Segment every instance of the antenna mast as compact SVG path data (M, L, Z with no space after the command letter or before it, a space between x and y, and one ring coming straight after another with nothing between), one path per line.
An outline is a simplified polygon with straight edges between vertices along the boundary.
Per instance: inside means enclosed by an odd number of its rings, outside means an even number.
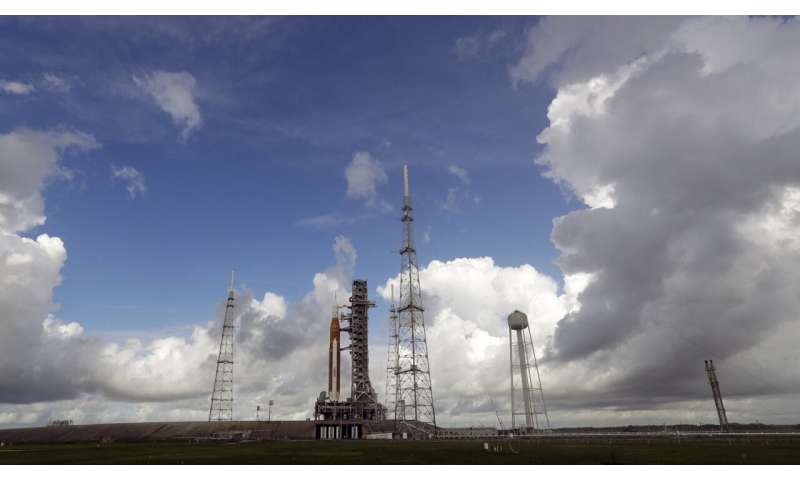
M229 290L224 317L222 333L209 414L209 421L233 421L233 379L234 345L234 274L232 270Z

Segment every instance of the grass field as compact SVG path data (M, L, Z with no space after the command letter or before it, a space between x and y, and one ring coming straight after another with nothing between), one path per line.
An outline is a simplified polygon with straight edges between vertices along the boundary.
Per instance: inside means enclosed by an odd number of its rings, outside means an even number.
M483 441L280 441L226 444L155 443L65 444L17 444L0 447L0 464L709 464L800 464L800 439L701 439L676 441L665 439L636 439L546 440L490 442L491 446L502 445L502 452L484 452Z

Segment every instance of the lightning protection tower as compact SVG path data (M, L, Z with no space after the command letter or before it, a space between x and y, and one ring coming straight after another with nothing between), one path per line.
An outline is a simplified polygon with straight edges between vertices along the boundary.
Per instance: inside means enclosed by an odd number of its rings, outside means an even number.
M729 426L726 413L715 370L713 363L713 360L705 360L705 367L715 404L720 424L720 428L722 432L729 432Z
M432 424L435 430L436 423L424 319L424 312L416 254L413 238L413 219L408 177L408 165L404 164L403 170L404 190L402 213L403 235L400 253L401 257L398 316L397 331L397 356L395 402L395 419L408 421L413 420Z
M233 421L233 375L234 353L234 273L231 271L231 281L225 310L222 333L209 414L209 421Z
M549 418L545 404L538 366L527 316L519 311L515 311L508 316L509 336L511 395L512 430L518 428L529 432L550 430Z

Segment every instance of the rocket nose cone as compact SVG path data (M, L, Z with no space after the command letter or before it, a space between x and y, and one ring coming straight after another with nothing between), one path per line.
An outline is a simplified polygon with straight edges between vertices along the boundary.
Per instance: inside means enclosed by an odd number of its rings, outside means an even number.
M340 329L339 322L338 318L335 317L331 319L330 328L330 333L332 337L338 335Z

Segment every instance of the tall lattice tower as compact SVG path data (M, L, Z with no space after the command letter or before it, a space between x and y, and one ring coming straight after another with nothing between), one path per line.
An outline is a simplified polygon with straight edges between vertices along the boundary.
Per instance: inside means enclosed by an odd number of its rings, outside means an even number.
M730 427L729 426L728 420L715 370L713 360L705 360L705 366L715 405L718 415L721 432L729 432Z
M509 336L510 368L512 429L520 429L527 432L550 430L550 424L544 398L540 375L527 316L523 312L515 311L508 316Z
M434 401L431 380L424 317L424 312L416 254L413 238L411 197L409 192L408 165L404 164L403 170L404 192L402 212L403 236L400 253L401 261L397 333L397 356L395 406L395 420L415 420L432 424L436 427Z
M234 273L231 271L231 281L226 305L220 346L209 414L209 421L233 421L233 393L234 337Z
M351 340L350 350L352 361L351 372L351 397L353 402L360 403L377 403L377 398L369 377L368 326L368 309L376 305L368 299L368 288L366 280L355 279L353 283L349 306L350 312L345 318L348 324L346 328L340 330L348 332Z
M397 336L398 318L396 308L394 293L394 287L392 284L391 289L391 302L387 328L388 334L387 357L387 365L385 395L385 399L387 410L394 413L395 409L394 405L395 401L397 363L398 359L397 350Z

